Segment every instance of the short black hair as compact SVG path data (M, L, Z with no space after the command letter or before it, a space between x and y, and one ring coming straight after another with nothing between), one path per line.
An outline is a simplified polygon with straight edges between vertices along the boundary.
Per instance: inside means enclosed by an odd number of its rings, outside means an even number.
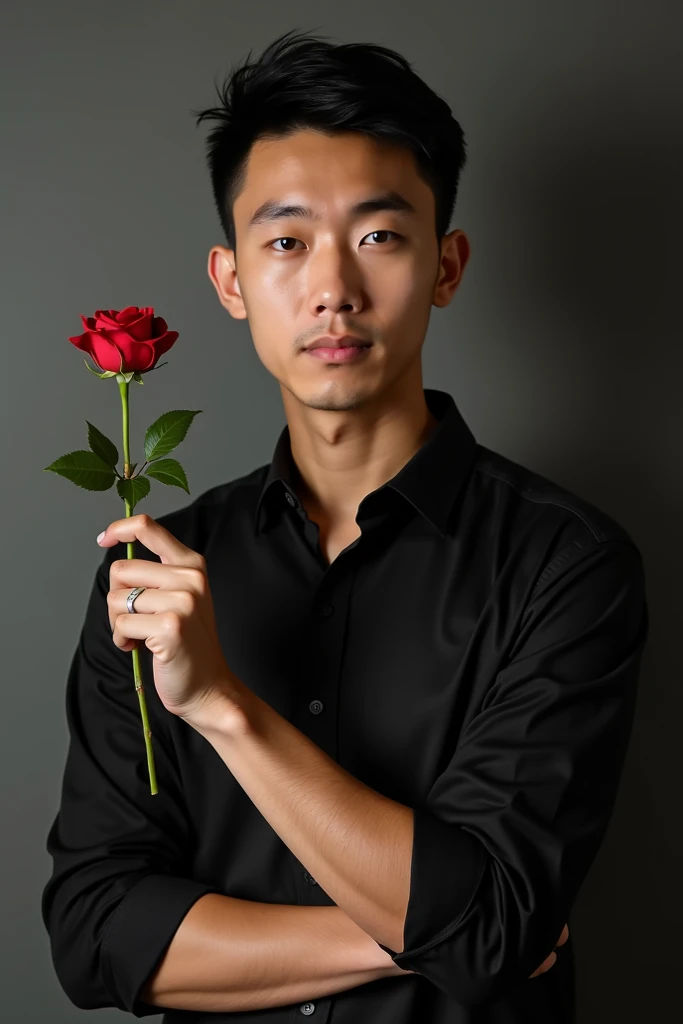
M358 43L332 44L323 38L292 29L270 43L257 61L250 63L251 49L242 64L227 75L220 89L214 82L221 104L198 112L196 125L205 119L217 120L206 139L206 153L214 199L229 248L236 250L233 204L244 186L250 149L258 139L280 139L299 130L317 130L327 134L358 132L383 141L408 147L416 157L418 173L435 195L435 231L439 241L447 233L455 204L459 177L466 160L466 146L463 131L446 103L412 69L412 64L400 54L381 45Z

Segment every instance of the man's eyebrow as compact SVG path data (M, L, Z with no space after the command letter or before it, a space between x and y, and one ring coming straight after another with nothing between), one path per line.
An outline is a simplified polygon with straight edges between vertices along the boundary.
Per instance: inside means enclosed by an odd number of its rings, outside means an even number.
M358 219L365 216L369 213L386 210L412 215L416 215L418 210L403 196L394 190L390 190L361 201L352 206L349 212L352 219ZM259 206L249 221L247 227L268 223L281 219L297 217L305 219L319 220L320 216L316 214L307 206L274 200L268 200Z

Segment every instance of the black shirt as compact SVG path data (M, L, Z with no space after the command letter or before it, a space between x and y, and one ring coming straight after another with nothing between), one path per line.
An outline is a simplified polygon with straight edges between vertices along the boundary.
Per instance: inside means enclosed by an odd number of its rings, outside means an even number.
M225 659L243 682L354 776L386 796L415 809L415 827L403 953L388 950L398 964L417 974L377 979L343 992L284 1007L225 1013L166 1010L163 1021L295 1022L303 1016L334 1024L550 1024L574 1021L574 965L571 935L549 972L530 978L556 944L610 820L632 724L640 662L649 626L642 556L626 530L602 511L547 479L477 443L449 393L425 388L426 401L440 423L397 475L361 500L356 518L362 534L329 564L318 543L319 530L297 499L288 427L283 428L271 463L208 491L157 521L205 559ZM160 791L152 797L130 655L113 645L106 601L111 561L125 556L125 546L113 545L99 565L66 684L66 711L70 736L60 806L46 841L54 866L41 901L57 977L70 1000L80 1008L117 1007L139 1017L165 1012L138 996L194 901L210 891L259 902L330 906L333 902L273 831L204 736L163 707L154 688L150 650L139 645ZM135 557L161 560L136 540Z

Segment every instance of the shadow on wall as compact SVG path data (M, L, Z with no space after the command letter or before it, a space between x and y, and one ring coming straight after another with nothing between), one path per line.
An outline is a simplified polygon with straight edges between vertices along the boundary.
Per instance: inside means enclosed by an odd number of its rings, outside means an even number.
M609 93L602 82L598 95L546 96L546 110L532 97L524 110L533 112L529 146L517 147L515 161L500 157L506 186L501 235L519 240L519 261L502 254L496 294L507 316L517 317L520 301L533 303L526 316L541 315L558 330L523 333L523 361L540 369L551 419L567 418L561 435L572 443L572 451L553 445L546 465L534 467L602 508L630 530L644 557L651 630L643 661L636 718L615 810L603 844L579 896L570 924L576 950L578 1024L602 1024L607 1019L626 1024L659 1019L678 1002L678 960L683 852L681 781L683 702L680 649L683 567L683 426L681 328L683 136L676 110L664 111L665 98L631 92Z

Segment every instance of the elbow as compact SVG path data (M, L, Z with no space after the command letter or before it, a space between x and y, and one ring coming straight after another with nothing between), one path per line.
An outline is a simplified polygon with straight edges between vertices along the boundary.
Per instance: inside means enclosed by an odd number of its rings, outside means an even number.
M395 955L397 965L422 975L453 1001L466 1008L474 1008L508 996L526 982L552 950L564 923L556 894L525 891L524 895L505 878L491 859L474 896L464 914L427 944Z
M489 912L492 908L485 906L487 899L480 891L479 899L472 902L467 910L452 927L442 931L438 938L421 947L410 949L394 955L393 959L404 969L409 969L424 977L441 992L462 1007L473 1008L484 1004L499 993L511 968L510 961L515 940L510 933L501 927L499 917Z
M107 984L107 971L103 967L101 935L102 927L109 920L107 915L100 916L95 907L91 906L88 913L78 900L61 900L54 903L44 918L49 937L51 958L55 975L64 993L74 1006L80 1009L118 1008L122 1010L126 1009L122 1003L116 1000Z
M170 941L190 907L202 896L218 890L206 883L164 873L146 872L125 876L125 887L120 886L115 900L111 896L111 887L98 893L96 900L68 900L66 894L45 909L45 921L52 941L54 967L64 992L77 1007L85 1009L113 1007L140 1017L158 1011L159 1002L147 1003L139 992L146 984L158 990L153 973Z
M114 1007L114 1003L106 993L93 983L94 973L85 960L80 959L78 953L73 951L67 954L58 954L53 956L53 965L57 979L63 991L72 1004L77 1008L85 1010Z

